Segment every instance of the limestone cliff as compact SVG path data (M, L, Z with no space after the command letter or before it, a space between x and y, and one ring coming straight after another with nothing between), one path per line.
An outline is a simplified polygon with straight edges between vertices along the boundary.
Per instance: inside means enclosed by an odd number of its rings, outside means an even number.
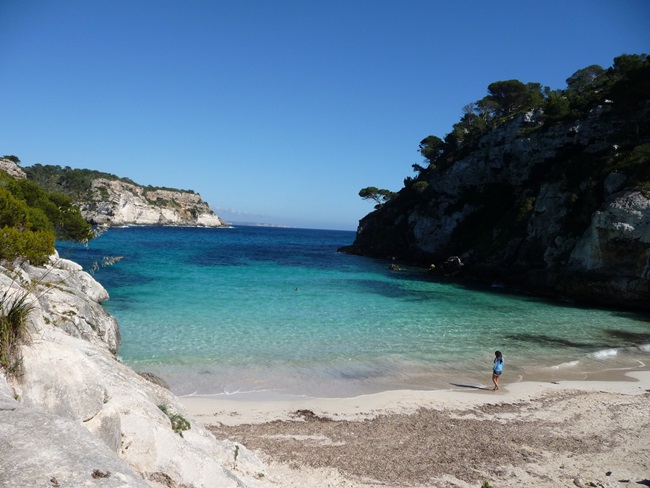
M649 109L640 112L634 121L612 108L610 103L596 107L583 117L550 124L543 121L543 112L538 110L516 116L485 133L471 146L455 152L450 165L427 172L416 184L409 181L396 197L360 221L355 243L344 251L360 254L401 259L445 270L441 264L450 256L459 256L464 264L462 274L546 294L556 294L603 304L650 308L650 152Z
M37 183L46 190L53 193L61 193L70 197L79 208L85 219L92 224L111 226L138 225L189 226L221 227L229 225L216 215L200 195L192 191L138 185L128 178L120 178L112 174L90 170L63 168L59 166L38 164L21 168L9 160L0 158L0 169L16 177L25 177Z
M110 180L102 178L96 178L92 182L90 197L78 201L79 208L86 219L93 224L106 225L172 225L218 227L228 225L212 211L207 203L202 200L199 194L185 191L161 189L150 189L118 180Z
M6 305L13 297L25 295L33 308L28 317L29 338L20 351L19 371L7 380L0 368L0 486L178 487L266 487L264 466L246 447L227 441L217 441L210 433L188 418L183 406L171 392L139 375L118 361L115 354L120 338L117 322L105 311L99 302L108 298L106 290L75 263L53 256L49 265L39 269L24 263L21 267L0 267L0 299ZM179 434L173 429L170 414L179 415L189 422Z

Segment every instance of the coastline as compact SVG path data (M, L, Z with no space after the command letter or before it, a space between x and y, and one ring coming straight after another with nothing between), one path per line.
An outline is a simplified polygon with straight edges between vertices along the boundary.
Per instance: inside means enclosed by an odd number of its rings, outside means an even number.
M645 367L634 371L605 371L586 380L505 382L499 391L475 388L424 391L396 390L348 398L266 397L254 394L179 397L189 414L218 438L228 438L252 449L267 467L268 480L281 487L375 487L384 486L476 487L486 480L496 487L535 486L549 487L574 486L630 487L650 483L650 408L650 370ZM451 456L440 461L440 452Z
M539 381L534 380L510 382L503 382L499 391L494 391L489 387L462 385L447 389L427 390L393 390L340 398L274 394L267 392L253 392L224 395L187 395L178 397L193 418L204 424L220 423L226 425L250 424L292 419L295 411L308 409L320 416L327 416L335 420L363 420L383 414L398 413L411 413L421 408L459 409L497 403L513 403L535 399L551 391L557 392L575 390L588 392L601 391L627 395L641 394L650 390L650 367L646 366L633 371L611 370L594 373L592 377L581 380Z
M153 373L165 379L174 393L180 397L194 396L230 400L242 399L248 401L311 398L331 398L354 397L395 390L438 391L491 388L491 356L484 351L482 355L467 361L458 358L448 363L439 362L431 364L393 361L389 364L370 362L354 364L350 361L324 365L319 363L290 367L274 364L226 365L215 362L207 364L168 364L164 365L130 364L133 369ZM507 357L506 376L511 384L523 382L537 382L546 383L603 379L607 381L618 379L625 381L624 372L650 369L650 344L641 344L616 348L611 347L577 356L524 356L520 351L514 351Z

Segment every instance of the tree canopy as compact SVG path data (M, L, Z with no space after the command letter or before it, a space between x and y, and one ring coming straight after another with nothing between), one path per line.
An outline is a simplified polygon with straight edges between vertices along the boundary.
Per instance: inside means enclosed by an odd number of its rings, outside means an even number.
M112 181L119 181L144 188L148 191L160 190L179 191L189 193L194 193L194 190L180 190L175 188L152 186L150 185L143 187L129 178L123 177L119 177L113 174L89 169L74 169L67 166L34 164L34 165L23 168L28 178L42 186L45 189L51 192L64 194L76 201L90 200L92 192L92 181L100 178Z
M493 116L497 117L505 117L540 106L543 100L542 88L540 84L536 83L531 83L525 84L517 80L508 80L491 83L488 87L488 93L487 100L493 103Z
M487 96L463 106L461 118L443 139L431 134L419 142L419 153L424 159L422 164L416 162L411 165L417 174L416 178L408 177L404 180L405 188L424 189L423 185L415 187L418 181L427 181L438 171L445 171L456 160L476 145L483 134L519 114L536 110L539 122L537 129L543 129L558 121L576 119L585 115L596 106L607 104L616 112L622 113L630 118L634 130L639 134L643 110L650 101L650 57L646 54L624 54L615 58L611 67L606 69L598 65L591 65L578 70L566 79L567 88L554 90L534 82L525 83L515 79L492 82L487 86ZM395 193L368 186L359 192L360 198L374 200L379 208L404 192Z
M367 200L372 200L376 202L375 208L381 208L381 206L395 196L395 193L385 189L379 189L375 187L367 187L359 190L359 195L362 199Z
M563 119L581 117L597 105L612 103L614 110L633 115L637 114L642 106L648 102L650 94L650 57L646 54L631 55L625 54L614 58L612 67L606 69L595 64L578 70L566 79L566 89L553 90L538 83L524 83L518 80L497 81L488 85L486 97L463 106L461 119L443 139L431 135L420 142L419 151L432 170L431 163L438 167L448 165L452 160L450 154L475 142L479 136L504 121L524 112L537 109L541 116L542 126Z

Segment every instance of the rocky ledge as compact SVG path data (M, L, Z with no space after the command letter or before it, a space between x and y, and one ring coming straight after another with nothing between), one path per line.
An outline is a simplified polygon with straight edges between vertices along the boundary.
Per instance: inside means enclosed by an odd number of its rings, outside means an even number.
M183 406L171 392L120 363L115 356L120 340L118 324L99 303L109 297L107 291L78 265L55 255L48 266L37 268L26 264L14 267L0 267L0 298L5 306L22 295L33 308L27 318L28 340L20 349L19 360L11 367L13 374L0 371L0 487L29 486L160 487L268 487L264 465L244 446L228 441L218 441L200 425L189 418Z

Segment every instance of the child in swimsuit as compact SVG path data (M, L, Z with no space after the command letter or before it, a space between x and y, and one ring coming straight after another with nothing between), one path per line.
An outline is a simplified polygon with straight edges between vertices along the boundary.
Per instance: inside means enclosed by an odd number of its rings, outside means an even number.
M504 361L502 354L499 350L495 352L495 357L493 365L493 369L492 380L494 384L494 390L498 390L499 388L498 382L503 369Z

